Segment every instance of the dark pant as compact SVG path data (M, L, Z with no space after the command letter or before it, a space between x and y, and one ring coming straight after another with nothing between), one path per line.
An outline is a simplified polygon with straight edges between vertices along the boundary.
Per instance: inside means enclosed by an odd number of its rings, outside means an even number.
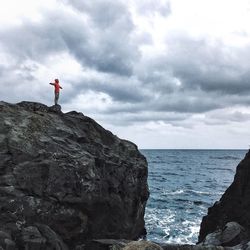
M59 96L59 92L55 92L55 99L54 100L56 106L58 103Z

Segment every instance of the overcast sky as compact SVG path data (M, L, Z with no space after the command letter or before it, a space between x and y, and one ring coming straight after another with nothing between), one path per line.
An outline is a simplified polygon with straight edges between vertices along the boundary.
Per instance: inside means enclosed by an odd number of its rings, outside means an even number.
M76 0L10 0L1 2L0 15L0 99L9 102L14 103L25 100L41 102L53 106L53 87L47 84L58 77L63 88L59 101L64 111L76 110L91 117L118 136L132 141L142 148L249 148L250 136L250 0Z

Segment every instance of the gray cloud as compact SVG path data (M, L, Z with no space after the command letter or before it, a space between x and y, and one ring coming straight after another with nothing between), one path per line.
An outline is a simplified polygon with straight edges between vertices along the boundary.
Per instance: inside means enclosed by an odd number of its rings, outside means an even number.
M0 66L0 73L2 85L0 92L7 100L20 101L20 98L49 102L51 97L47 91L51 90L47 85L44 91L29 85L39 80L35 73L41 65L46 65L49 57L63 53L68 53L80 63L83 69L78 79L69 79L67 83L70 87L67 92L63 92L63 104L71 103L79 94L84 94L90 90L96 93L105 93L112 99L113 105L102 111L102 115L108 120L115 115L118 123L129 124L150 121L163 121L177 126L194 115L218 110L220 115L222 109L239 105L250 105L249 91L250 67L248 62L250 54L250 46L238 48L232 48L209 38L195 39L182 32L170 32L166 38L166 50L159 55L151 52L150 56L142 56L140 51L142 45L153 45L153 40L150 34L137 32L129 8L125 1L102 0L88 1L64 1L65 6L73 11L62 10L58 11L53 10L41 12L42 18L41 22L33 22L24 18L21 25L0 31L0 44L6 54L14 60L8 65ZM166 16L171 14L171 7L167 1L163 4L156 1L149 0L138 3L137 10L141 15L149 16L157 14ZM218 124L220 120L229 121L249 119L243 114L234 113L223 116L207 116L208 122ZM14 88L8 87L14 82L18 82L18 87Z
M244 122L250 120L250 114L241 112L239 111L233 111L235 112L220 113L216 113L208 114L208 118L215 120L224 120L238 122Z
M132 35L134 27L129 13L123 5L117 3L112 4L108 1L99 1L95 9L88 7L86 14L89 18L87 22L81 15L75 15L61 11L60 14L56 12L49 12L43 13L43 20L39 23L34 23L28 20L23 20L23 25L8 30L0 32L1 43L7 51L16 57L21 61L26 59L30 59L38 61L45 60L48 55L66 50L76 58L80 62L84 65L95 68L99 71L123 75L132 75L134 61L140 56L136 43L133 42Z
M250 67L247 63L250 53L250 47L240 48L239 49L227 47L218 41L213 41L213 44L209 39L195 40L188 37L184 37L176 37L173 41L169 42L169 54L167 55L166 64L170 66L174 76L180 79L183 84L183 87L187 89L200 89L206 92L216 92L222 94L243 94L249 93L248 82L250 71Z
M211 42L209 38L196 40L183 34L169 34L168 39L166 43L167 47L166 52L154 57L149 61L142 62L137 69L137 73L138 79L143 82L145 88L150 89L152 93L151 97L154 101L149 103L150 109L162 111L171 111L189 113L201 113L224 108L236 105L249 105L249 79L250 67L247 61L249 57L250 47L233 48L225 46L218 41Z
M121 1L116 1L106 0L104 1L96 0L91 2L67 1L66 2L71 5L77 10L82 12L88 16L88 26L91 30L86 48L87 49L83 49L82 45L78 46L72 46L72 41L66 34L65 39L70 50L79 61L88 65L95 65L99 71L115 73L122 75L132 75L133 67L134 62L139 59L140 55L136 42L133 38L134 25L133 24L130 13L126 5Z
M129 112L125 113L123 113L119 116L111 114L107 114L103 115L103 114L98 115L99 119L107 122L108 121L112 124L118 125L121 126L127 126L132 125L136 123L143 124L145 124L145 122L159 122L163 123L176 125L176 124L180 123L178 126L181 126L181 122L182 123L191 116L187 114L181 114L173 112L156 112L152 113L147 111L148 112L142 112L138 114Z
M8 31L1 31L0 34L1 43L5 50L11 54L17 61L19 63L29 59L37 61L43 61L46 57L52 53L57 53L66 49L66 45L60 35L60 27L56 27L49 22L52 20L45 21L41 23L35 24L27 20L25 20L22 25L23 26L10 28Z
M206 114L206 118L204 120L205 124L209 125L213 125L215 126L220 125L224 125L234 123L234 124L239 123L245 123L249 121L250 121L250 114L239 111L234 111L216 110L218 111L213 111Z
M126 23L126 27L130 29L126 31L129 31L133 24L131 20L130 15L126 6L123 1L117 0L118 1L106 0L98 0L86 1L68 0L64 0L65 3L75 8L75 10L85 13L90 19L94 24L95 27L99 27L101 29L110 29L111 26L122 25L123 27L124 23Z
M106 112L111 114L128 112L133 113L139 113L140 111L147 110L153 112L151 113L158 112L168 112L185 113L190 114L201 113L220 108L221 108L225 105L220 104L216 102L211 98L203 98L203 99L196 97L184 97L175 95L175 97L171 97L171 95L155 99L151 97L146 98L143 102L137 104L131 105L124 105L121 103L117 103L117 105L109 108Z
M143 103L147 101L150 96L149 96L141 90L139 86L133 86L132 87L130 83L122 82L115 82L115 84L110 83L110 81L105 81L102 83L96 81L92 81L87 85L87 89L89 90L93 90L98 92L102 92L108 94L115 101L117 101L121 103L128 103L132 104L137 103Z
M163 16L167 16L170 15L171 11L171 7L170 2L166 0L163 2L151 0L144 0L142 1L138 1L137 6L137 10L140 14L148 16L153 15L157 13Z
M150 86L154 87L155 91L164 92L173 92L178 91L181 95L184 91L197 90L200 97L201 91L208 93L215 92L213 93L228 95L249 95L248 83L250 75L250 67L247 62L250 55L250 47L238 48L232 48L224 46L221 42L217 41L210 42L209 39L196 40L182 34L169 34L166 44L167 46L165 53L142 65L138 72L139 79Z

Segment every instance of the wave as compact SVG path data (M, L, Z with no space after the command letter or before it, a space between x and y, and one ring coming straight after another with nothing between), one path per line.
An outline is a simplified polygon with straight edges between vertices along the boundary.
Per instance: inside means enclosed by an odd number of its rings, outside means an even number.
M192 194L196 195L195 194L207 196L214 195L221 195L224 193L222 192L215 192L211 191L211 192L196 190L192 190L191 188L191 190L187 189L188 190L180 189L178 190L165 190L163 191L163 195L176 195L185 193L188 194Z
M187 199L178 198L174 198L175 201L180 202L186 202L184 203L189 202L191 201Z
M184 174L178 173L179 174L175 173L170 173L172 172L168 173L165 173L165 175L170 176L186 176Z
M153 160L148 163L161 164L166 163L166 161L161 160L157 161L159 160Z
M207 169L211 170L215 170L226 171L235 172L235 171L229 168L225 168L215 167L208 167Z
M197 238L199 231L200 225L200 221L196 221L184 220L180 221L179 223L174 220L174 217L170 218L166 219L167 218L163 219L163 223L158 224L156 220L154 223L159 226L155 227L157 226L147 226L147 229L149 232L153 230L154 234L148 235L147 239L150 240L167 244L194 244L194 238ZM161 235L161 240L157 237L157 233ZM176 225L178 230L175 229Z
M206 202L200 201L193 201L194 206L195 205L199 205L197 206L207 204Z
M173 161L168 162L171 163L179 163L177 164L182 163L184 163L184 162L179 160L175 160Z
M188 193L196 194L207 195L211 195L211 192L202 191L198 190L187 190Z
M163 191L163 195L173 195L180 194L184 193L184 190L183 189L172 191L165 191L167 190Z
M231 156L211 156L208 158L212 159L225 160L240 160L240 158L239 157Z
M159 197L150 196L150 200L151 198L154 202L165 203L167 204L167 199L166 198L161 196Z

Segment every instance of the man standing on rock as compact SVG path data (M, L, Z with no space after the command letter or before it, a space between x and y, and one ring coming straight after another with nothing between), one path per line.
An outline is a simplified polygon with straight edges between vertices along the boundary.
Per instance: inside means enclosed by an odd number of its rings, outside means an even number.
M54 100L56 106L58 103L60 89L62 89L62 88L59 84L59 80L57 79L56 78L54 83L48 83L54 86L55 88L55 99Z

